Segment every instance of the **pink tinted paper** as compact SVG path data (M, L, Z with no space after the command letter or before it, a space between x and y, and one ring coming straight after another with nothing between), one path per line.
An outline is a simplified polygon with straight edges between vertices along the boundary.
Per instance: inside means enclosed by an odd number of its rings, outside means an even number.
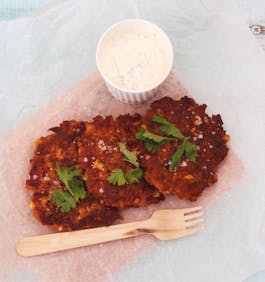
M90 119L99 114L106 115L111 114L115 116L122 113L142 112L148 107L149 103L142 105L127 105L116 100L110 95L98 73L94 73L67 94L56 98L43 108L13 129L5 136L1 154L0 167L1 198L2 212L0 216L0 279L15 269L19 269L35 275L42 281L90 281L102 281L128 261L159 241L150 236L145 236L134 238L52 254L29 258L20 257L15 250L15 242L24 237L52 232L46 227L42 226L32 217L29 205L30 195L24 186L29 170L29 160L32 156L34 140L40 136L48 134L47 129L59 124L63 120L71 119L84 120ZM181 201L172 195L163 203L145 208L124 210L124 221L133 221L147 218L154 210L164 208L177 208L200 205L204 205L225 191L231 189L240 179L243 172L242 164L235 154L230 150L227 158L221 165L219 169L219 180L217 184L207 189L196 203ZM155 99L165 95L178 98L187 94L186 90L182 87L172 73L162 86L158 95ZM237 171L230 168L237 167Z

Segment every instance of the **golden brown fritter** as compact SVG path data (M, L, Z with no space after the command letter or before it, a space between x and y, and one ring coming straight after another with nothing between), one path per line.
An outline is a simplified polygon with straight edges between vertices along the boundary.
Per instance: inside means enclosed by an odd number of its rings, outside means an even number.
M165 97L154 102L143 118L139 114L132 115L120 115L115 120L110 116L106 117L96 116L92 122L65 121L58 126L50 129L53 133L36 141L34 155L31 161L31 168L26 187L33 192L31 203L33 214L42 224L50 226L55 229L66 231L108 225L112 224L116 219L120 218L119 209L130 206L139 207L157 203L164 199L163 195L174 194L181 199L195 201L204 189L217 181L217 166L226 157L228 150L226 143L229 139L222 127L222 121L220 115L209 116L205 113L206 105L198 105L192 98L184 97L178 101ZM159 115L177 127L198 150L198 156L195 162L191 162L184 155L179 166L172 171L169 170L170 160L182 141L175 140L165 144L152 154L147 151L143 143L136 138L136 134L141 127L155 134L163 135L158 124L152 121L153 115ZM65 168L74 165L82 170L81 178L85 181L87 193L86 197L78 202L74 209L63 213L51 200L51 194L53 190L65 190L64 184L60 181L56 171L56 163ZM124 143L128 150L135 153L141 166L144 170L144 176L139 183L128 184L120 186L110 184L108 178L114 169L121 168L125 173L135 168L132 164L125 161L118 142Z
M59 179L56 172L56 161L61 166L66 166L77 165L78 153L78 142L83 134L85 129L85 122L65 121L58 127L51 129L54 133L37 140L35 146L35 153L31 161L30 179L26 182L27 189L32 190L33 194L31 200L31 206L33 214L42 224L50 226L61 231L67 231L86 228L108 225L112 224L116 219L120 218L118 209L106 207L103 201L88 192L86 198L80 201L77 205L75 209L63 214L56 205L52 203L50 199L52 190L56 189L60 190L64 190L64 185Z
M138 183L128 184L120 186L110 184L107 179L114 169L120 168L126 173L134 168L131 164L123 160L123 155L120 151L118 143L123 141L126 145L126 140L132 139L136 142L135 134L125 129L128 128L136 128L133 123L139 123L140 118L138 115L134 117L127 115L123 119L123 125L119 124L110 116L104 118L100 116L95 117L93 123L86 123L86 128L79 147L79 153L78 166L86 171L84 177L86 180L86 184L88 191L98 196L108 206L122 208L130 206L139 207L149 205L153 203L157 203L165 198L163 196L143 179Z
M216 173L218 164L226 157L228 150L226 143L229 139L222 127L222 121L220 115L209 116L205 113L206 105L198 105L192 98L184 97L177 101L167 97L156 101L151 105L151 109L147 111L146 116L142 121L141 127L159 135L163 135L160 130L158 124L152 121L153 115L158 115L164 118L181 130L184 136L190 136L189 141L198 147L198 157L196 162L191 162L184 155L180 165L171 172L168 168L172 156L180 144L177 140L166 144L159 148L156 153L152 154L145 149L141 149L144 154L140 158L142 167L145 169L145 179L152 185L165 195L171 193L176 195L181 199L186 200L195 201L204 189L217 181L217 177Z
M47 225L54 229L61 231L69 231L111 225L116 220L121 218L118 209L108 207L102 204L101 200L96 197L92 194L87 194L86 198L82 200L78 203L76 208L65 213L61 212L50 200L50 191L43 191L38 193L34 193L31 200L31 206L34 217L40 221L43 225Z
M115 122L112 117L104 118L98 115L92 123L87 122L65 121L58 127L49 129L55 133L53 133L36 141L35 153L31 161L30 179L26 183L28 189L33 191L31 206L34 216L45 225L49 225L59 230L72 230L112 224L120 216L117 208L123 208L129 206L139 207L159 202L164 199L163 195L150 185L143 178L139 183L127 184L122 186L110 185L107 179L111 173L116 168L121 168L126 172L133 167L123 160L123 156L119 149L118 142L126 140L125 130L119 130ZM87 194L86 198L78 203L76 208L70 212L62 213L51 201L51 193L53 189L61 190L65 190L64 185L59 179L56 170L56 161L61 166L66 167L74 165L78 168L82 169L82 177L86 182ZM128 116L126 127L131 125L127 124L135 119Z

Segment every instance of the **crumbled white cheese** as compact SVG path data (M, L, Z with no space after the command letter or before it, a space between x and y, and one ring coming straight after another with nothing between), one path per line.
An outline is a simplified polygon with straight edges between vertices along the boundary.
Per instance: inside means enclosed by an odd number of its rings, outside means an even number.
M186 167L187 166L187 162L185 161L184 161L179 165L182 167Z
M99 141L98 139L98 143L96 144L98 144L98 148L102 150L103 151L104 151L108 148L107 147L104 142L104 141L100 139Z
M48 174L45 174L44 178L42 179L45 181L49 181L50 180L50 176L49 178Z
M38 175L34 175L32 176L34 180L38 179Z

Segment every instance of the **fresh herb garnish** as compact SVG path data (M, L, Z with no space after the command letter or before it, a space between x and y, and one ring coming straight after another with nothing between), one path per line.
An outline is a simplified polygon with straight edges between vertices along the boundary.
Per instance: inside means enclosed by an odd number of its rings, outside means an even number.
M174 153L172 157L170 167L169 165L169 170L171 171L180 164L183 154L185 153L185 155L190 161L195 162L198 155L197 154L197 147L189 142L188 139L190 138L185 138L178 148L176 152Z
M136 154L133 154L135 153L129 151L126 147L124 143L119 143L120 151L123 153L124 157L123 159L128 162L132 164L133 166L138 167L139 167L139 165Z
M136 138L142 141L149 152L154 153L158 150L157 149L166 143L176 140L183 141L179 146L176 151L172 156L170 165L169 166L169 170L171 171L180 164L182 156L185 152L185 155L190 161L195 162L197 157L197 147L188 141L189 137L185 137L179 129L173 124L168 121L162 117L158 115L154 115L151 120L161 125L158 127L165 136L162 136L154 134L149 131L142 128L136 133Z
M121 186L126 184L128 183L126 179L125 175L122 169L118 168L116 168L116 170L115 168L107 179L110 184Z
M125 177L129 184L130 183L138 183L141 179L143 176L143 169L142 169L138 167L139 168L136 168L132 170L127 173L126 173Z
M114 169L108 178L109 179L107 179L110 184L115 185L122 186L126 184L138 183L141 179L143 175L143 170L139 167L132 170L131 170L125 174L123 170L119 168Z
M142 128L136 133L136 137L141 140L150 140L155 142L156 143L160 143L164 141L170 141L174 140L172 138L159 135L153 133L149 131Z
M139 140L143 141L144 144L148 151L152 153L155 153L159 147L160 147L166 143L171 141L175 139L173 138L167 137L151 133L151 132L141 128L136 134L136 138Z
M171 162L169 166L169 170L171 171L176 167L178 166L181 161L181 159L185 151L185 148L187 140L186 138L180 145L177 149L175 153L173 154L171 158Z
M60 211L63 212L67 212L76 207L76 201L68 191L54 190L53 189L51 196L51 200L56 206L60 207Z
M197 151L197 147L188 141L186 141L185 144L185 155L190 161L195 162L198 156Z
M143 176L143 171L139 166L139 162L138 162L136 154L132 152L127 149L124 143L119 143L120 151L123 153L124 157L123 159L133 165L135 168L126 173L120 168L115 168L107 179L110 184L115 185L122 186L126 184L137 183L140 181Z
M185 137L177 127L173 124L172 124L165 119L160 116L156 115L155 114L151 120L155 122L160 124L162 125L158 128L167 136L171 136L176 138L180 140L184 140L185 138Z
M56 162L56 171L58 176L60 180L64 183L66 190L62 191L63 190L53 190L51 194L51 200L56 206L60 207L60 212L67 212L76 207L76 203L81 199L86 198L86 191L85 187L84 182L80 177L82 170L78 169L74 166L66 167L60 167Z

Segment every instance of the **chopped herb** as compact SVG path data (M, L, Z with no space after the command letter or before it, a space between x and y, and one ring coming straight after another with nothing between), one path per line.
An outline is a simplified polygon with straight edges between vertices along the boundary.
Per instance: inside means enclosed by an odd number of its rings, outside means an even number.
M135 153L129 151L126 147L124 143L119 143L120 150L123 154L124 156L124 160L130 163L135 167L137 168L139 167L139 163L138 163L136 154L133 154Z
M155 114L151 120L155 122L160 124L162 125L158 128L167 136L169 136L174 137L180 140L184 140L185 138L185 137L177 127L173 124L172 124L165 119L160 116L156 115Z
M160 147L166 143L171 141L174 140L173 138L162 136L155 134L152 133L142 128L136 133L136 138L139 140L143 141L144 144L148 151L152 153L155 153L159 147Z
M148 140L143 142L145 143L144 144L147 150L151 153L155 153L158 149L159 148L167 142L164 141L159 143L155 143L155 142L150 140L150 141Z
M74 165L69 167L62 167L57 164L59 163L56 163L56 171L59 178L64 184L67 189L71 195L75 198L75 196L70 186L70 180L71 182L73 178L76 177L80 176L82 172L80 169L76 169L76 168Z
M143 176L143 170L139 167L132 170L125 174L123 170L120 168L114 169L108 178L108 182L113 185L115 185L122 186L126 184L137 183L140 181Z
M122 169L118 168L116 168L116 170L115 168L107 179L110 184L121 186L126 184L128 183L126 179L125 175Z
M143 176L143 169L142 169L138 167L133 170L132 170L127 173L126 173L125 177L128 183L138 183L141 179Z
M75 200L69 192L70 191L53 190L51 196L51 200L56 206L60 207L60 211L63 212L67 212L76 207L76 202Z
M86 198L86 191L85 187L84 182L80 177L82 170L78 169L74 166L66 167L60 167L56 162L56 171L58 176L60 180L64 183L66 190L62 191L63 190L53 190L51 194L51 200L56 206L60 207L60 212L67 212L72 209L76 207L76 203L81 199Z
M181 159L184 153L185 149L185 147L187 140L185 139L180 145L176 151L172 156L170 165L169 166L169 170L171 171L176 167L178 166L181 161Z
M198 155L197 154L197 147L189 142L187 137L184 140L178 148L176 152L173 154L170 166L169 165L169 170L171 171L176 167L178 166L185 151L185 155L190 161L195 162Z
M185 137L179 129L173 124L168 121L159 115L155 115L152 117L152 121L160 124L159 128L163 134L167 136L162 136L154 134L142 128L136 133L136 138L142 141L149 152L154 153L156 152L158 148L165 144L174 140L179 140L183 142L179 146L176 151L173 155L169 166L169 170L171 171L178 166L181 161L182 156L185 155L190 161L195 162L197 157L197 147L188 141L189 137Z
M185 148L185 154L186 156L190 161L195 162L198 156L197 151L197 147L188 141L186 141Z
M141 131L140 135L141 133L143 137L143 138L153 141L157 143L160 143L164 141L170 141L174 140L172 138L159 135L153 133L144 129L140 129Z
M124 155L124 160L128 162L134 166L135 168L131 170L125 174L123 170L120 168L115 168L107 179L110 184L121 186L126 184L137 183L140 181L143 176L143 170L139 167L139 163L135 154L129 151L123 143L119 143L120 150Z

